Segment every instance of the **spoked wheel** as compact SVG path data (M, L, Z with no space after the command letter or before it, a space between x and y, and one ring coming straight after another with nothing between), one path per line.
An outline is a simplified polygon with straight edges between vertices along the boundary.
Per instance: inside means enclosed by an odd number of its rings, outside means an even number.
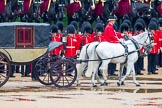
M9 60L7 56L1 52L0 53L0 87L4 85L9 79L11 73L11 69L10 71L11 68L11 65Z
M58 57L57 56L53 57L46 55L44 56L38 60L35 66L35 75L38 81L42 84L47 85L51 85L52 83L50 76L50 70L51 66L55 61Z
M61 59L63 60L57 60L51 67L51 71L49 72L51 72L50 76L51 74L51 79L53 83L56 87L62 88L66 88L71 86L76 80L77 76L77 70L75 65L71 60L65 59Z

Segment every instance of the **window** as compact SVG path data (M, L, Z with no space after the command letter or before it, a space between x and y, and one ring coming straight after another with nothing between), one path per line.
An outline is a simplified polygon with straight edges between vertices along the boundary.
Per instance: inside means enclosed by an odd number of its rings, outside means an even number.
M16 28L16 32L15 39L16 37L15 41L16 39L15 45L16 43L16 48L33 48L33 27L29 26L17 26Z

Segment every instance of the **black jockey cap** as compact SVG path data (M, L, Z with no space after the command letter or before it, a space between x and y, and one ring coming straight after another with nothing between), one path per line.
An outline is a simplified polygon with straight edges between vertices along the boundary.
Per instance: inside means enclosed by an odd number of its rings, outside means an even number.
M104 32L104 25L102 23L98 23L97 22L95 31L98 32Z
M59 30L63 31L64 25L64 23L60 21L59 21L55 24L58 26L58 30Z
M67 34L74 34L75 33L75 29L74 25L71 24L67 26Z
M115 15L111 15L108 17L108 21L117 20L117 17Z
M127 23L130 29L132 26L132 24L130 20L129 19L125 19L123 22L123 23Z
M74 25L75 29L78 30L78 25L76 21L71 21L70 24Z
M54 33L58 33L58 27L55 25L54 24L51 28L51 32Z
M122 23L120 26L120 32L123 33L123 31L128 31L129 29L129 25L126 23Z
M135 31L139 31L144 30L144 27L142 23L140 22L136 22L134 25L134 29Z
M159 18L159 26L162 27L162 18Z
M151 30L157 30L158 26L157 25L154 21L150 21L149 26L148 24L148 29Z
M146 22L143 20L145 19L139 18L135 21L138 22L142 23L143 27L146 28Z

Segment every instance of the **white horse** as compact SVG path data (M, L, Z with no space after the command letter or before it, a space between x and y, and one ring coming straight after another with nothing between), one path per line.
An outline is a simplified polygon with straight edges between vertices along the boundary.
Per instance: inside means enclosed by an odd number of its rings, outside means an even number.
M77 84L80 85L80 82L79 81L81 76L90 77L91 77L92 74L88 72L86 72L88 66L88 62L92 62L94 61L89 61L89 58L91 58L92 54L95 49L95 47L100 43L96 41L97 42L94 42L84 45L81 50L79 58L77 60L82 62L77 64L76 65L77 70L78 74L77 79ZM99 78L97 73L96 75L98 82L100 82L101 83Z
M129 55L125 54L125 50L123 46L121 44L105 42L102 42L96 46L93 42L94 45L91 45L91 50L89 47L90 56L89 60L95 60L91 62L88 62L88 69L86 73L88 75L92 75L92 82L93 86L96 86L95 81L94 83L95 76L98 71L98 67L102 73L103 79L104 77L104 82L107 83L107 78L104 72L103 72L107 67L109 62L114 63L120 63L120 76L121 78L121 74L123 69L124 64L127 68L127 71L125 76L121 79L120 79L118 83L117 82L118 86L120 86L128 76L132 69L133 80L137 87L141 85L136 81L135 75L134 64L137 60L139 55L138 53L140 48L141 49L144 45L144 47L149 46L152 44L149 36L150 36L148 32L146 30L145 32L133 37L132 36L132 40L125 41L126 46L127 44L128 50L128 54ZM83 56L84 54L85 53L81 53L80 56ZM100 67L99 66L100 62L101 63L102 60L102 63ZM85 59L79 58L83 60ZM85 51L86 50L82 51L85 52Z

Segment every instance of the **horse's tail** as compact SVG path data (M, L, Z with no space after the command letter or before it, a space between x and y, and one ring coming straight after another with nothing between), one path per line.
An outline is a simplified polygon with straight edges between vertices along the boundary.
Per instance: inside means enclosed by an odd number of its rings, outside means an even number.
M95 44L92 48L91 46L91 55L89 59L89 60L93 60L88 62L88 66L87 70L85 74L86 77L91 77L92 73L97 71L94 69L98 69L98 65L100 61L92 61L95 60L99 60L99 59L96 52L96 48L98 45L99 44Z

